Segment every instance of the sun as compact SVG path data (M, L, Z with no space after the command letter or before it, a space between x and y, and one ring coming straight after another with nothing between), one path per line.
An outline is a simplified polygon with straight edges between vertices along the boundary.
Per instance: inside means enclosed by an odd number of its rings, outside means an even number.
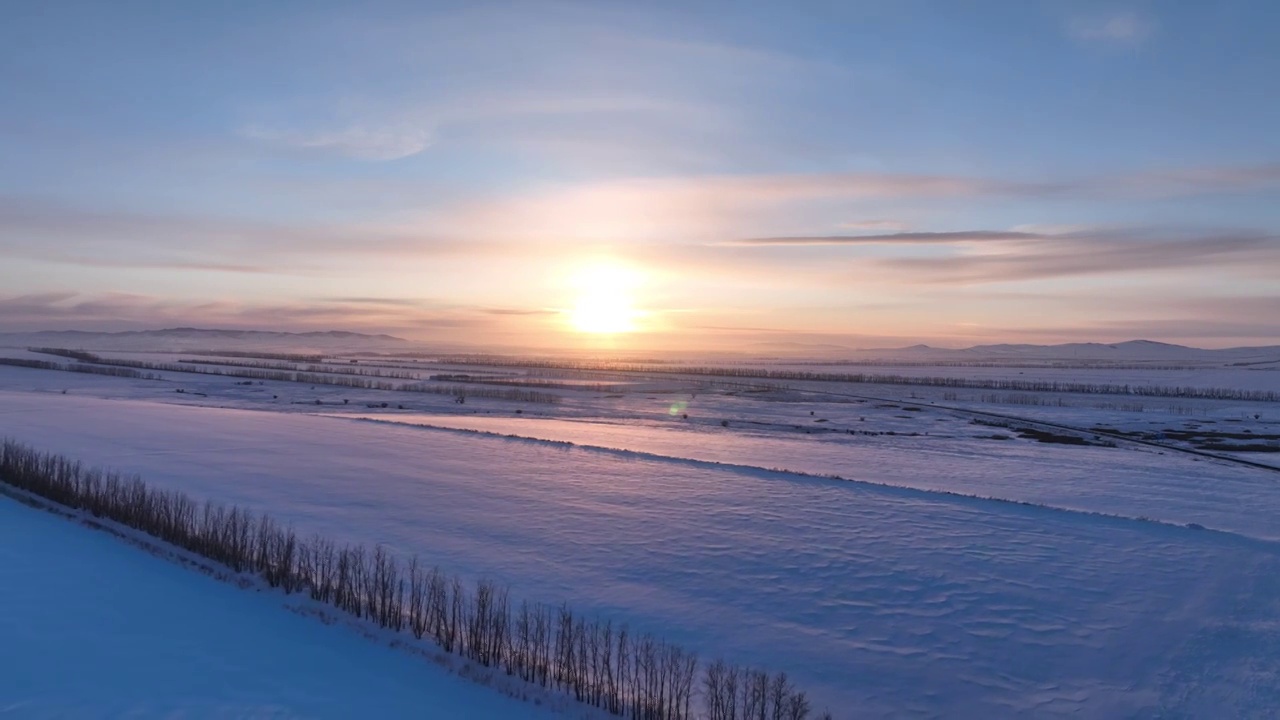
M640 283L640 274L633 269L613 262L599 261L582 266L572 277L571 283L576 293L574 305L568 312L569 325L577 332L593 334L616 334L633 332L638 329L637 321L644 314L635 308L634 294Z

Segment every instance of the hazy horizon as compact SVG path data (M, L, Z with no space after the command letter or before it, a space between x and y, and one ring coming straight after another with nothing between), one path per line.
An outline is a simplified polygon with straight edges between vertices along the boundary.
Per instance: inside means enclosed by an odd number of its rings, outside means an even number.
M736 11L727 3L303 3L185 8L167 4L62 3L13 9L0 33L0 72L8 99L0 113L0 332L141 330L180 326L267 330L387 333L416 341L492 347L718 351L755 343L833 344L860 348L1150 340L1207 348L1280 345L1280 95L1263 92L1280 70L1271 35L1280 12L1265 2L1193 5L1045 1L961 9L948 4L860 2Z

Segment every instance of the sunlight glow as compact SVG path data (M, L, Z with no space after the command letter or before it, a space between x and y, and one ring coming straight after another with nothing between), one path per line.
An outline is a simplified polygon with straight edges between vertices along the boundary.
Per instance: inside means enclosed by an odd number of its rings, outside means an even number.
M571 282L577 297L568 314L568 319L572 328L578 332L596 334L612 334L635 332L638 328L637 322L644 314L635 308L634 295L641 282L641 276L635 269L609 261L597 261L583 266L573 274Z

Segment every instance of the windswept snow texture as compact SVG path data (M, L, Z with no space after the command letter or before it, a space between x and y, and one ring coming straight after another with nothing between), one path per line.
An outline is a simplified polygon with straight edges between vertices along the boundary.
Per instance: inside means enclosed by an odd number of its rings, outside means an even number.
M282 609L276 595L247 592L156 557L112 537L0 495L0 713L0 717L29 719L148 718L220 719L351 718L551 718L548 712L452 675L420 658L378 644L340 626L330 626Z
M6 392L0 404L0 433L90 461L141 473L153 483L272 511L307 533L314 530L341 539L388 543L397 553L417 553L445 568L507 581L517 598L571 603L683 641L702 653L785 671L839 717L919 716L981 718L1015 715L1109 717L1237 717L1266 714L1280 704L1280 553L1274 542L1236 534L934 493L531 441L321 417ZM966 460L958 456L933 468L940 477L959 470ZM1041 471L1030 458L1021 469L1032 483ZM1275 515L1274 495L1250 499ZM1109 470L1101 465L1091 470L1103 482Z
M1118 448L1047 445L1031 442L999 442L962 436L908 437L903 436L853 437L838 433L809 436L787 433L662 423L639 419L597 419L590 421L474 415L444 415L371 413L354 416L379 422L470 430L735 465L740 465L991 498L1184 525L1190 523L1265 539L1280 540L1280 474L1129 444ZM1000 428L960 426L970 435L989 434Z

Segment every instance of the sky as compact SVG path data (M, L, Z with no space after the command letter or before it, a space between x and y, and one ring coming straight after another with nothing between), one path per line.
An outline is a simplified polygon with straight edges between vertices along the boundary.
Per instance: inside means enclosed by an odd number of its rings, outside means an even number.
M481 346L736 349L800 343L866 347L1149 339L1211 347L1280 344L1280 46L1274 42L1280 7L1276 2L799 0L794 2L599 2L570 2L47 2L9 6L0 36L0 332L46 329L127 330L177 326L382 332L423 341Z

